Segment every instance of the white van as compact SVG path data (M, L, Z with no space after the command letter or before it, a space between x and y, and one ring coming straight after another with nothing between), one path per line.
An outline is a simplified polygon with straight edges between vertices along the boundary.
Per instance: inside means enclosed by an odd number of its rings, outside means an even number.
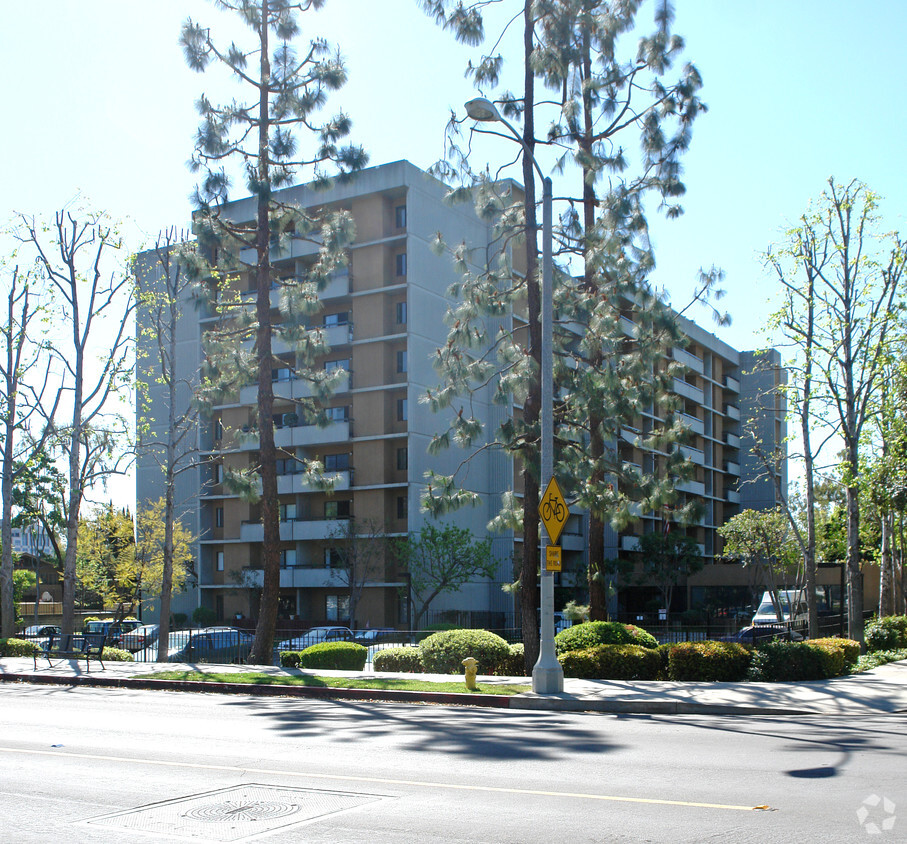
M808 623L808 616L806 594L806 590L801 589L793 590L778 590L778 598L782 612L782 619L778 619L775 607L772 601L770 592L764 592L760 603L752 620L752 626L779 624L797 626Z

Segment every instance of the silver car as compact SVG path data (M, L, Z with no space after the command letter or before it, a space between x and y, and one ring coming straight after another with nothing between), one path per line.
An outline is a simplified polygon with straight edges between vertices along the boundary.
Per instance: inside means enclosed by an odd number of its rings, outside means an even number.
M167 643L167 662L196 663L244 663L252 649L253 637L244 631L228 627L210 627L194 630L183 630L170 633ZM156 643L135 654L136 661L153 662L157 660L158 644Z

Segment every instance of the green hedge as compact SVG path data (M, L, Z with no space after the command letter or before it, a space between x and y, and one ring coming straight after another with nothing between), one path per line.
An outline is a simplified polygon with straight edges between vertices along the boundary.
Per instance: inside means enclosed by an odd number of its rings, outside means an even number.
M0 657L24 657L31 656L41 650L37 642L13 638L8 639L0 639Z
M881 651L887 651L907 648L907 616L889 616L879 619L875 619L865 626L865 641L868 652Z
M815 648L804 642L771 641L760 645L753 660L753 678L770 682L785 681L798 681L824 679L830 676L827 672L830 667L826 652L819 648Z
M428 673L463 674L462 660L468 657L474 657L478 663L478 673L488 675L496 673L500 667L508 662L511 656L510 645L501 637L484 630L467 629L436 632L419 644L424 670Z
M666 675L670 680L681 681L703 681L738 682L746 679L752 660L752 652L741 644L727 642L705 641L685 642L669 645L665 650L667 654L667 664Z
M301 651L287 652L280 652L281 665L287 667L296 667L308 669L363 671L367 657L367 648L359 644L348 642L327 642L313 645Z
M523 643L510 644L510 656L500 665L495 673L502 676L522 677L526 676L524 649Z
M555 646L558 653L587 649L600 645L636 645L652 649L657 648L658 644L655 638L640 628L615 622L595 621L578 624L563 630L555 636Z
M848 669L856 664L861 654L861 648L859 643L853 640L835 637L808 640L807 644L814 647L839 649L843 655L844 669Z
M134 655L130 652L126 650L118 648L105 646L103 650L102 659L106 661L130 662L134 661Z
M661 658L657 650L631 644L604 644L588 648L560 653L558 657L566 677L586 679L635 680L653 680L658 678L661 668Z
M421 653L418 647L394 647L378 650L375 654L373 660L373 667L375 671L419 673L424 672Z

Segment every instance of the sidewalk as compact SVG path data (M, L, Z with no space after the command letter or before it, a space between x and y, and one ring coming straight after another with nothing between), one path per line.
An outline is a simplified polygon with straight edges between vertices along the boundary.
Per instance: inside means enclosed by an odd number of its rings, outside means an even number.
M39 659L36 670L32 658L0 658L0 681L68 685L90 685L125 688L151 688L228 693L452 704L534 710L611 712L641 714L786 715L799 714L850 716L907 712L907 661L892 663L864 673L820 681L797 683L694 683L651 681L603 681L565 679L563 694L539 695L529 692L510 697L475 694L328 689L308 687L259 686L225 683L187 683L179 681L135 680L136 676L175 670L194 670L223 673L255 671L275 675L311 674L370 678L375 676L460 682L461 676L399 674L367 672L307 671L269 666L203 665L107 662L103 670L95 663L87 673L84 662L64 660L49 668L46 661ZM478 684L531 683L528 678L479 676Z

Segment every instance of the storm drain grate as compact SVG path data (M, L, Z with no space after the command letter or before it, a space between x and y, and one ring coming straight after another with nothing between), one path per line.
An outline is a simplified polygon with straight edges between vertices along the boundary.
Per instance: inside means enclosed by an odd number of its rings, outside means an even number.
M90 825L193 841L235 842L362 806L385 798L381 795L281 787L256 784L248 784L176 799L89 819L85 823Z

